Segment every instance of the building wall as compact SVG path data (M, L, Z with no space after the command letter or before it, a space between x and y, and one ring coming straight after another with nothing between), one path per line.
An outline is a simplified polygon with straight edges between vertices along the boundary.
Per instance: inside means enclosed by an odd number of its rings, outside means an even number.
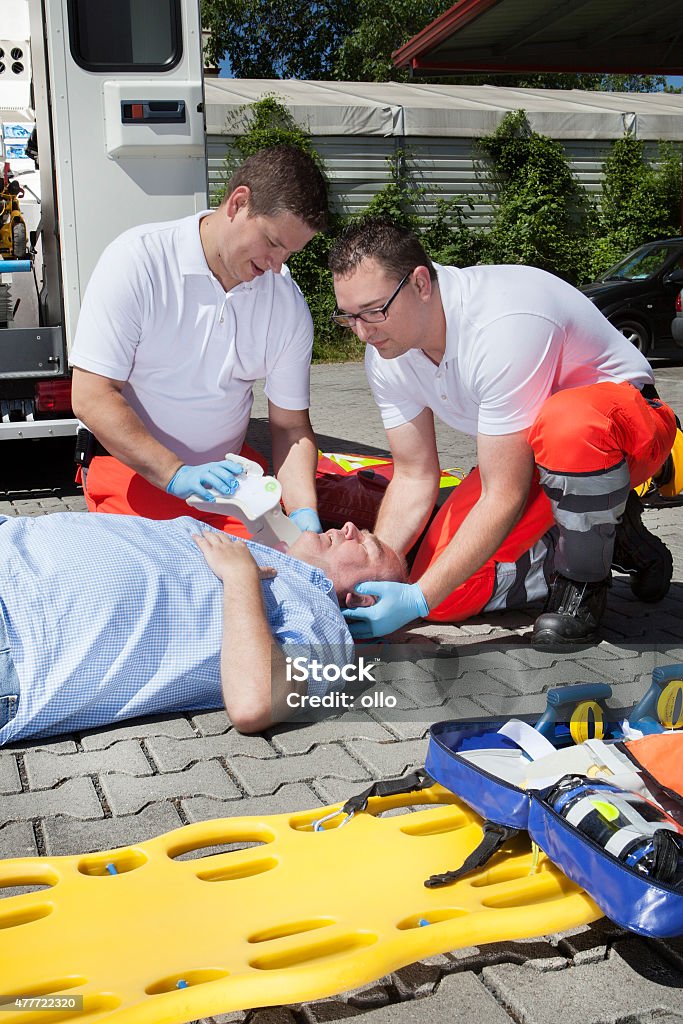
M328 168L333 201L339 211L354 214L362 212L371 200L390 180L389 159L403 152L414 177L425 189L421 212L428 217L434 213L437 198L450 199L459 195L465 203L471 196L473 205L465 209L470 226L485 226L491 221L491 198L478 170L475 140L471 138L429 138L421 137L341 135L337 136L313 136L313 143ZM560 140L573 172L589 193L599 196L602 178L602 165L611 150L611 140ZM208 138L209 190L213 206L224 184L223 160L231 136L210 134ZM646 154L653 160L658 148L655 143L646 143Z

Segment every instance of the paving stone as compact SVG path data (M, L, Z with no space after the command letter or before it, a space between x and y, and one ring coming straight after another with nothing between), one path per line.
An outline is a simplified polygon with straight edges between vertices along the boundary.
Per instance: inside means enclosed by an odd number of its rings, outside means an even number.
M283 727L273 732L271 739L274 748L286 754L305 754L315 746L335 741L357 738L385 741L392 739L392 734L385 726L366 715L350 718L346 716L336 719Z
M77 778L66 781L53 789L5 796L0 801L0 820L5 821L19 821L23 819L40 818L53 815L64 814L74 818L89 819L104 818L104 812L91 778Z
M282 786L275 794L255 797L242 797L238 799L219 801L198 797L183 799L181 805L184 812L190 822L202 821L215 818L270 815L311 809L320 805L320 799L313 789L302 783L291 783Z
M8 824L0 829L0 858L4 859L9 858L30 857L38 855L38 850L33 825L29 822L20 821Z
M4 748L8 753L19 754L36 751L45 751L55 753L74 753L78 751L78 746L73 739L53 741L45 740L38 740L31 742L23 743L9 744Z
M368 779L368 773L340 746L333 744L322 744L306 754L266 760L236 756L230 761L230 768L249 795L263 795L275 792L284 782L316 780L329 777L337 777L353 782Z
M368 780L356 782L338 778L327 778L314 781L311 785L317 796L317 802L321 805L344 803L351 797L363 791L368 785Z
M393 973L391 979L400 1000L414 999L432 994L446 971L452 968L452 960L446 955L441 955L428 958L418 963L411 964Z
M614 943L626 937L628 933L605 917L588 925L580 926L557 937L557 951L573 959L576 965L598 962L607 959Z
M196 734L189 721L180 715L176 716L169 715L138 718L98 729L81 733L81 744L84 750L102 750L122 740L132 739L143 740L156 736L166 736L174 738L193 738Z
M434 994L423 998L412 999L372 1010L370 1015L364 1014L358 1024L373 1024L423 1024L427 1021L446 1024L479 1020L484 1021L488 1024L511 1024L511 1019L472 972L462 972L445 976ZM329 1019L313 1016L309 1019L315 1021Z
M201 735L210 736L223 734L232 728L230 721L225 710L216 710L214 711L204 711L191 713L189 717L191 722Z
M391 1002L391 996L387 988L390 979L384 978L359 988L346 991L340 995L302 1005L301 1009L304 1019L311 1024L319 1022L333 1021L353 1016L365 1015L367 1011L386 1006Z
M165 799L180 799L199 795L216 798L220 800L235 798L241 794L226 773L216 761L198 764L185 771L164 774L145 779L115 774L102 776L101 781L102 788L114 815L135 814L147 805Z
M528 715L539 715L546 709L546 696L543 692L534 695L511 698L504 701L494 696L484 695L478 697L478 701L483 709L491 716L497 718L503 718Z
M20 793L22 788L16 757L10 753L4 752L0 754L0 794Z
M172 803L164 801L149 805L137 814L105 819L97 822L81 823L59 816L43 820L43 828L47 854L53 856L81 854L141 843L182 826L183 822Z
M70 754L57 754L43 751L29 752L24 755L24 762L30 787L34 789L48 789L63 780L78 776L116 772L139 776L152 775L153 770L138 742L134 740L127 740L115 744L103 750Z
M549 963L549 969L557 969L560 965L558 961L558 949L546 938L534 937L515 941L493 942L482 946L465 947L451 951L448 955L459 969L481 972L484 967L499 964L518 964L533 963L537 969L544 970L539 965ZM566 965L566 955L562 960Z
M566 1006L576 1008L575 1020L588 1023L651 1020L665 1013L683 1013L683 974L656 958L644 941L630 938L617 943L608 959L551 973L540 973L527 964L522 968L507 964L484 968L481 979L501 1004L508 1008L513 1018L540 1024L556 1024L558 1016Z
M217 757L230 758L239 753L259 759L275 757L276 753L272 746L261 736L244 736L233 729L227 734L208 737L194 737L190 739L174 739L166 737L154 737L147 740L146 746L161 772L170 772L184 769L193 762L204 761Z
M249 1019L251 1024L297 1024L297 1020L291 1008L283 1006L277 1006L275 1007L267 1007L253 1011Z
M373 778L378 779L399 777L414 768L423 767L427 752L427 745L425 741L419 740L407 740L390 743L380 743L364 740L352 740L347 744L353 755L365 764Z
M469 698L464 697L448 702L438 709L431 709L417 708L410 712L386 711L380 720L384 726L402 740L418 739L426 735L431 725L436 721L445 719L480 718L487 717L488 712L482 705Z
M683 936L676 938L671 938L655 940L650 940L650 944L652 948L657 950L661 955L676 967L677 970L683 972Z
M199 1021L195 1024L242 1024L246 1019L247 1015L247 1011L235 1011L232 1013L224 1014L212 1017L206 1022Z

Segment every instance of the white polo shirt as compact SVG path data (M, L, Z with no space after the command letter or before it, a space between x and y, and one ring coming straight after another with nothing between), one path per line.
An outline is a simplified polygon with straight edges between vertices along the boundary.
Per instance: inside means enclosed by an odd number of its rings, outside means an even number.
M309 407L309 383L313 328L307 304L285 265L279 274L269 273L226 292L208 267L199 237L199 222L210 210L185 219L136 227L125 232L104 250L87 287L69 360L72 365L125 383L122 394L153 436L189 464L199 464L241 451L253 401L252 384L264 378L266 395L276 406L297 411Z
M438 367L419 349L413 349L393 359L383 359L371 345L366 346L366 372L386 429L411 421L428 407L445 423L467 434L503 435L530 427L545 400L556 391L607 381L629 381L639 387L654 380L652 369L645 359L580 291L548 272L524 266L483 266L461 269L436 265L447 328L445 354Z

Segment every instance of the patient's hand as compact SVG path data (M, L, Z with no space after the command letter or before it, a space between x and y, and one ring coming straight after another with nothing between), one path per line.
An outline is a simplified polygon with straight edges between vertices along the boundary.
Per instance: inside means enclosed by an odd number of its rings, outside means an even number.
M192 537L201 551L209 567L220 580L233 582L238 578L254 576L258 579L272 579L278 574L273 567L259 567L253 558L249 549L243 541L231 538L221 533L207 531Z

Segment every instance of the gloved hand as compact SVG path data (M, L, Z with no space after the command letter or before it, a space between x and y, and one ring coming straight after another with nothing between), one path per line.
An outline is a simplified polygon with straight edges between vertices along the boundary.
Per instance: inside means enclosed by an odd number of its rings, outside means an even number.
M419 585L393 582L364 582L355 588L355 593L375 595L377 600L373 606L343 609L343 614L355 639L369 639L391 633L417 618L425 617L429 611L427 603Z
M227 460L194 466L186 465L181 466L173 476L166 489L168 493L182 499L195 495L207 501L216 501L215 496L207 488L213 488L222 495L232 495L237 489L240 483L234 478L243 472L243 466L239 463Z
M321 523L317 514L312 508L304 507L295 510L289 514L289 518L303 531L315 532L319 534L323 532Z

